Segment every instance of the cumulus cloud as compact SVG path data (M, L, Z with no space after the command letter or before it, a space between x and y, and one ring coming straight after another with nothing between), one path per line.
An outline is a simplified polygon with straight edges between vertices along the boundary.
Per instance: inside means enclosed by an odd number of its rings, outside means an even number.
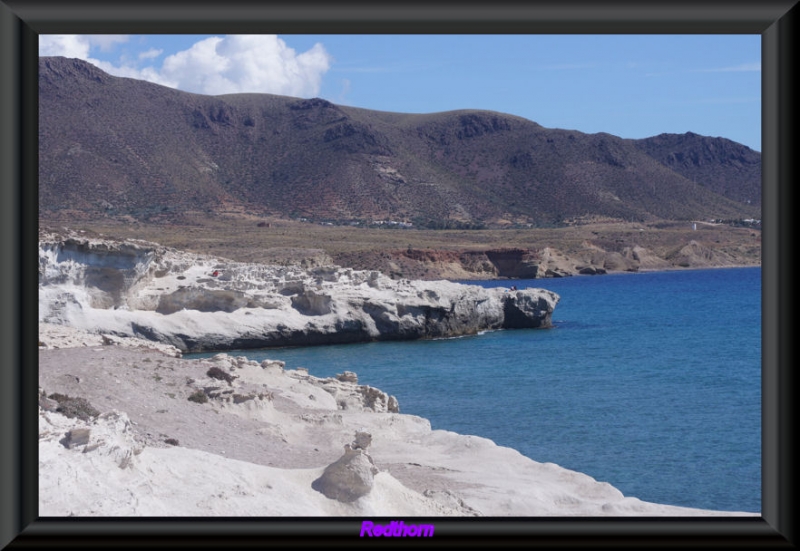
M104 52L112 50L116 44L127 42L129 38L127 35L41 35L39 38L39 55L47 56L60 55L62 56L89 60L89 53L92 48L97 48Z
M196 43L189 49L166 58L160 74L163 79L181 89L208 94L218 94L242 92L268 92L296 96L313 95L318 92L323 74L329 69L330 57L321 45L317 44L307 52L298 54L275 35L258 35L254 36L242 36L212 37Z
M167 56L160 67L119 63L117 65L91 58L90 53L93 47L101 48L127 40L127 37L92 37L85 35L42 35L40 39L40 55L60 55L85 59L113 75L143 79L186 91L211 95L248 92L267 93L304 97L318 95L323 77L330 67L331 57L319 42L306 52L298 53L276 35L233 35L209 37L196 43L186 50ZM138 55L138 64L157 57L164 52L152 49Z
M84 35L41 35L39 38L39 56L62 56L72 58L87 59L89 54L90 46L88 37Z

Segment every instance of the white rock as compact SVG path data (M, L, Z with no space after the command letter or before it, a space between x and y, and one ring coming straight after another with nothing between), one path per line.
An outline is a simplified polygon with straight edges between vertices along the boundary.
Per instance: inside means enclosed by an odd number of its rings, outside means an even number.
M42 231L40 235L39 268L39 322L70 326L94 334L103 334L106 341L116 338L138 338L161 343L185 351L357 342L391 339L437 338L472 334L489 329L550 326L552 313L560 297L542 288L511 292L443 281L395 281L375 271L359 271L333 266L316 267L305 271L291 267L241 263L179 251L146 242L91 239L74 234L64 237ZM213 271L222 269L222 276L214 277Z
M44 516L394 516L759 516L755 513L708 511L648 503L623 494L609 484L550 463L540 463L484 438L431 429L430 421L416 416L366 408L361 385L332 378L320 379L297 370L265 369L248 361L235 371L238 378L214 391L205 405L188 401L185 397L215 380L203 376L211 366L238 365L238 358L222 355L202 360L173 359L155 352L114 347L108 351L109 365L95 361L91 349L45 350L40 354L40 398L50 392L71 393L80 386L80 395L99 408L125 403L126 414L111 410L87 422L39 408L39 512ZM312 487L330 465L341 458L343 441L359 456L340 463L341 471L333 479L347 490L330 497ZM342 410L325 388L330 386L353 402L354 407ZM119 397L111 395L118 386L110 382L124 374L126 389ZM152 377L156 368L165 379L155 384ZM168 445L167 436L181 445ZM176 398L164 392L183 394Z

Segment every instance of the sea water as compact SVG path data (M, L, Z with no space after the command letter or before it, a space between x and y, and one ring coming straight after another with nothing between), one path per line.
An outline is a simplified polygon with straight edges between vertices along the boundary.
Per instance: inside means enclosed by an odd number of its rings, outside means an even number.
M426 417L434 428L481 436L517 450L537 462L551 462L612 484L626 495L658 503L717 510L761 512L761 269L756 267L570 277L561 279L468 282L485 286L544 287L562 296L553 316L553 328L495 331L473 336L439 340L376 343L234 352L259 361L266 358L284 360L288 369L304 367L314 376L327 377L348 370L358 373L359 383L379 388L398 398L401 412Z

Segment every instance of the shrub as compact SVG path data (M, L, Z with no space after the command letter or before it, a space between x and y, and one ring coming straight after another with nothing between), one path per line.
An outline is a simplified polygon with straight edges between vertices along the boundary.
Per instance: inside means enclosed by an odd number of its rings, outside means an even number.
M198 390L188 397L188 400L198 403L204 403L208 402L208 398L202 390Z
M256 395L254 394L243 395L239 394L233 394L232 399L233 397L233 403L236 404L240 404L250 400L256 399Z
M235 377L228 373L218 367L211 367L206 374L210 377L219 380L223 380L231 384Z
M74 398L58 393L53 393L48 397L59 404L55 411L71 418L78 418L85 421L97 416L101 413L96 409L84 398Z

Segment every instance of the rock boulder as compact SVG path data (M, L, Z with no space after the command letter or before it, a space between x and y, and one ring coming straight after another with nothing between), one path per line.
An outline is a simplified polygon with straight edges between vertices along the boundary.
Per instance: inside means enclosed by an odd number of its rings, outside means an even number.
M370 456L363 449L354 448L350 445L345 445L345 454L326 468L321 476L312 483L312 488L322 493L328 498L347 503L352 502L368 494L372 489L374 482L374 475L379 472Z

